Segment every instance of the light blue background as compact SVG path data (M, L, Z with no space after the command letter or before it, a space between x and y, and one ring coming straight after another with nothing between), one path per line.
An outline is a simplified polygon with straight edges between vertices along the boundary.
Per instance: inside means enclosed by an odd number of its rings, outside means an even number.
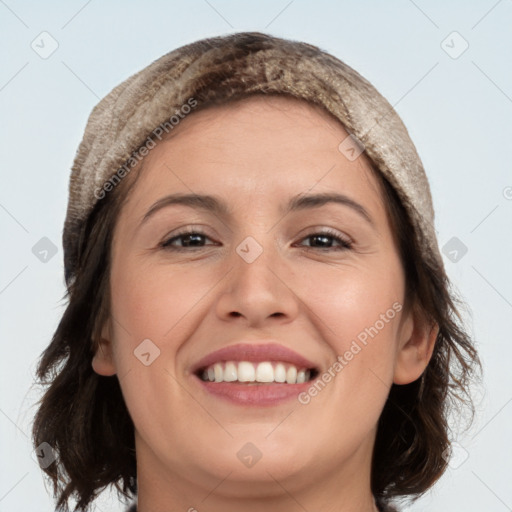
M448 274L472 311L468 320L484 361L484 384L475 390L478 410L474 429L457 440L469 456L458 468L450 468L431 492L405 510L416 511L512 511L512 451L510 439L512 419L512 271L512 165L510 155L512 136L512 0L447 1L275 1L241 2L222 0L111 2L88 1L48 2L0 0L0 46L4 54L0 68L1 154L0 224L1 228L0 303L1 368L0 435L1 451L0 512L53 511L52 501L43 484L42 472L31 457L30 429L38 393L30 388L37 359L51 338L63 310L63 276L61 234L66 208L69 171L89 114L94 105L118 83L172 49L200 38L245 30L255 30L315 44L341 58L372 82L399 112L415 142L430 179L436 213L436 226L441 247L455 235L469 250L456 264L445 257ZM48 31L60 46L48 59L42 59L30 46L42 31ZM468 50L453 60L440 45L455 30L470 44ZM44 264L32 252L32 247L44 236L57 245L58 253ZM99 511L115 511L124 509L106 494L97 502ZM456 52L461 46L453 36L447 40Z

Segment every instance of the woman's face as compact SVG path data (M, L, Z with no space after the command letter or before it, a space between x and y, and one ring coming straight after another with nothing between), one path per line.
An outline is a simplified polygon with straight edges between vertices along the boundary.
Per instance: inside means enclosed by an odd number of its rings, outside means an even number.
M236 103L209 108L190 115L145 157L142 172L118 218L112 247L111 312L92 366L101 375L117 374L135 429L139 482L187 482L228 496L288 492L297 496L310 485L336 488L362 481L367 485L376 425L392 383L404 384L418 378L427 364L432 344L416 319L402 308L406 283L379 187L365 156L351 151L344 127L318 108L293 99L253 97ZM210 197L202 200L176 200L193 195ZM313 380L299 384L305 373L308 369ZM235 349L206 357L220 349Z

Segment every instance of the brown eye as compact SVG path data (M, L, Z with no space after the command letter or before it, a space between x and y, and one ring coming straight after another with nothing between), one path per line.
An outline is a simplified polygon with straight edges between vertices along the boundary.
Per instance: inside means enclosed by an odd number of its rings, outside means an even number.
M328 230L317 232L318 233L313 233L303 238L302 240L314 240L313 244L321 244L317 246L309 245L308 248L316 248L326 250L347 250L352 248L352 242L342 237L336 232ZM340 245L337 247L333 247L332 241Z
M206 234L200 231L186 231L177 234L161 243L161 247L167 250L184 250L188 248L201 248L205 246L201 243L206 239L211 240ZM176 241L181 241L181 245L175 245Z

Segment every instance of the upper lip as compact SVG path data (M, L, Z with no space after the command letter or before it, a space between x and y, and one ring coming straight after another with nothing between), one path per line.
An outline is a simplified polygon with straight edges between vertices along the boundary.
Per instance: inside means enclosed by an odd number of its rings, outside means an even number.
M270 343L260 344L240 343L224 347L209 354L202 358L193 366L192 371L195 373L215 363L223 361L247 361L251 362L274 361L278 361L293 364L299 368L316 369L316 365L305 357L286 347L277 343L272 342Z

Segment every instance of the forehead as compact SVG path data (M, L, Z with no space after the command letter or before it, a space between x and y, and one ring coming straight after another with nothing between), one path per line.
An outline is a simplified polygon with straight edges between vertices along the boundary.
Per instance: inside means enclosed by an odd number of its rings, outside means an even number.
M230 140L240 145L245 140L244 148L251 153L251 136L257 136L261 140L267 140L269 147L275 146L276 141L283 149L302 146L304 138L308 138L310 151L316 145L318 149L341 138L346 138L348 134L343 125L322 107L290 96L282 95L268 95L256 94L251 96L234 100L218 105L211 105L193 112L182 120L179 125L164 137L162 146L167 142L178 139L182 141L201 134L202 139L196 142L204 146L214 141L223 143L222 151ZM261 147L252 146L253 151L262 151ZM330 140L325 140L326 134L330 134ZM152 159L151 153L147 159L150 163Z
M187 116L144 158L141 169L134 169L134 173L141 172L129 202L142 208L166 193L214 193L225 197L226 201L243 204L249 195L252 202L262 206L281 201L283 196L295 196L309 191L319 193L335 191L349 194L370 208L379 208L381 191L368 159L364 153L351 161L338 148L349 135L342 124L320 107L291 97L254 95L250 97L224 104L206 107Z

